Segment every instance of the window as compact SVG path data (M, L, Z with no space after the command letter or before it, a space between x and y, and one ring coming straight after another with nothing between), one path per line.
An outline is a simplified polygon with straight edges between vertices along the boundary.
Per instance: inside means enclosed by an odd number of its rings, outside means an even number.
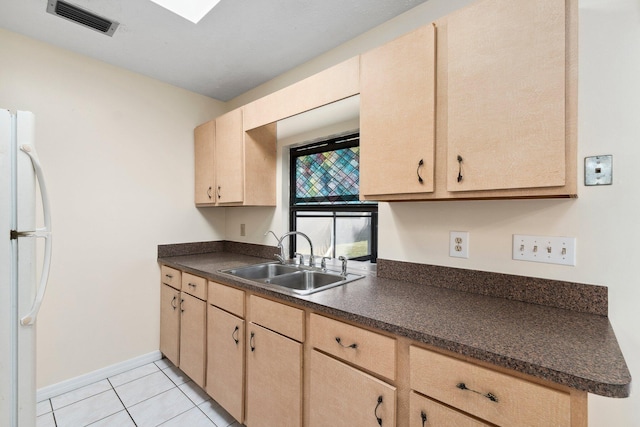
M377 262L377 203L359 201L359 134L355 133L290 149L290 229L303 232L309 236L314 245L314 255L318 258L324 256L334 258L341 256L354 260ZM292 239L290 246L290 258L294 255L296 240L302 243L305 239Z

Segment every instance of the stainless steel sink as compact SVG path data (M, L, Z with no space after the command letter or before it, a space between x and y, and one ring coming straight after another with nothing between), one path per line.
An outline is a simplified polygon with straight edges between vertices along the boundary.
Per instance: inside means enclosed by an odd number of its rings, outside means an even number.
M268 279L272 277L289 273L293 273L299 271L295 267L272 263L266 264L258 264L221 271L223 272L231 274L235 276L250 279Z
M364 276L353 274L348 274L344 276L336 272L328 271L310 267L291 265L284 265L276 263L268 263L223 270L219 272L230 274L234 276L252 280L275 288L290 293L301 295L306 295L348 283L363 277Z

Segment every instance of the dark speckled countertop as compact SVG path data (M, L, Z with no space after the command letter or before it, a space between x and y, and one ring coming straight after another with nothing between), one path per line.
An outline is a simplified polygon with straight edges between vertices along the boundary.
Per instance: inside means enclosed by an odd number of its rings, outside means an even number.
M254 282L218 272L218 270L273 260L227 252L214 252L192 255L170 256L160 253L159 263L242 288L310 308L316 311L409 338L424 343L591 393L611 397L628 397L630 390L631 377L607 316L576 311L417 283L382 278L372 275L348 284L306 296L293 296Z

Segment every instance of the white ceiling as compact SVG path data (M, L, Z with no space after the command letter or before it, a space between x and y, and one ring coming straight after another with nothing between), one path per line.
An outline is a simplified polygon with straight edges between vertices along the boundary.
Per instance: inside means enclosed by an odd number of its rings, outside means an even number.
M427 0L223 0L196 25L148 0L67 0L68 2L120 23L114 36L110 37L53 15L46 13L47 0L0 0L0 27L193 91L225 102L319 55L416 6Z

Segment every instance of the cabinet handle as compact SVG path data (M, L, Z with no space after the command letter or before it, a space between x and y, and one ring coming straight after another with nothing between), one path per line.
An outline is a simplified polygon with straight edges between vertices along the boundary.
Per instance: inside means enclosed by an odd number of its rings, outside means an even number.
M217 196L219 200L221 197L221 186L218 186L217 189Z
M167 278L171 279L174 277L170 274L165 274L165 275Z
M212 197L212 195L211 192L212 188L210 185L207 190L207 194L209 199L213 198Z
M427 417L426 413L423 411L421 411L421 413L422 427L426 427Z
M197 284L192 283L188 283L188 286L193 287L195 289L197 285Z
M172 301L171 300L171 305L173 308L173 310L176 310L177 308L177 304L176 306L175 302L177 298L174 294Z
M456 385L457 388L461 390L467 390L480 395L487 398L488 399L493 402L499 402L498 398L494 394L490 393L485 394L467 387L466 384L461 382Z
M183 306L184 300L185 299L181 299L180 305L181 313L184 312Z
M374 410L374 415L378 423L378 425L382 426L382 418L378 416L377 412L378 408L382 403L383 402L383 398L382 396L378 396L377 403Z
M424 164L424 163L423 159L420 159L419 163L418 161L418 166L416 171L418 178L418 182L422 184L423 183L423 179L420 174L420 169Z
M345 346L343 343L342 345L341 338L339 337L335 337L336 342L341 346L344 348L348 348L357 349L357 344L355 343L349 344L351 345Z
M239 326L236 325L234 330L232 333L232 339L235 341L236 345L239 344L238 333L239 335Z
M251 332L250 337L250 348L252 352L255 350L254 341L254 336L255 336L254 332Z
M458 183L462 181L463 180L463 176L462 175L461 170L463 159L459 154L457 157L457 159L459 166L459 171L458 175L457 180Z

